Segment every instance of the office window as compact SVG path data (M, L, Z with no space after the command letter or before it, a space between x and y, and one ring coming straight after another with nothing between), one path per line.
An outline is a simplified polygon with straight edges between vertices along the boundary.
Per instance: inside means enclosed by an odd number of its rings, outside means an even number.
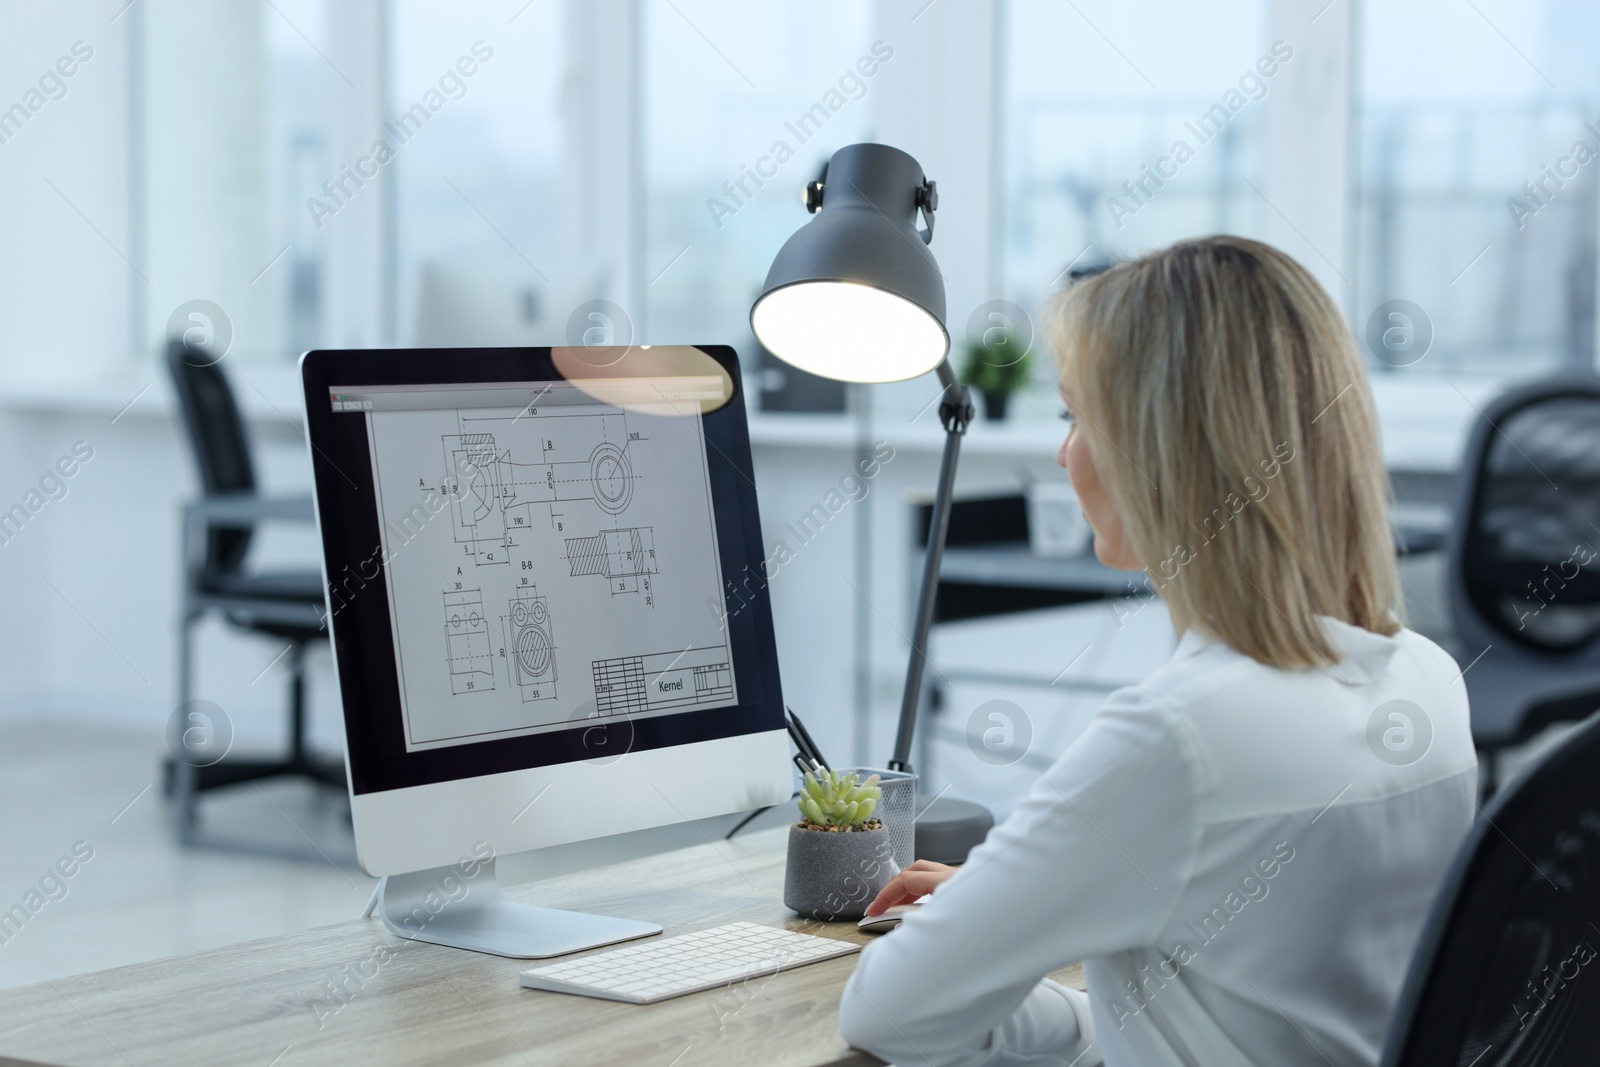
M543 2L526 6L479 2L442 5L424 0L390 0L391 57L387 110L396 147L393 163L394 330L402 343L459 345L548 343L559 338L563 313L551 284L561 281L562 83L567 64L563 3Z
M1568 365L1593 365L1597 157L1600 133L1593 124L1600 85L1600 10L1581 0L1482 0L1466 6L1449 0L1417 0L1404 4L1366 4L1360 36L1358 250L1356 328L1363 332L1376 316L1395 342L1373 360L1376 371L1427 375L1473 373L1520 377Z
M747 315L772 259L784 240L808 219L800 205L800 192L838 147L868 139L875 76L893 54L873 53L871 5L838 0L796 5L750 5L718 0L676 0L670 4L644 4L642 26L645 77L642 122L645 139L645 224L642 277L648 335L661 341L734 343L748 360L755 349Z
M1011 0L1003 29L1005 164L1002 258L1006 290L1023 308L1037 308L1067 266L1126 258L1188 236L1220 231L1261 237L1268 209L1251 184L1262 186L1264 103L1276 74L1288 59L1272 54L1263 0L1234 0L1208 5Z
M269 255L288 249L256 283L268 288L267 345L264 352L242 353L275 362L291 360L303 351L326 343L325 327L327 251L325 235L308 208L308 200L325 196L320 186L337 171L330 151L331 117L338 104L335 84L341 77L325 57L331 53L328 0L285 0L260 8L264 60L265 143L263 150L269 209Z

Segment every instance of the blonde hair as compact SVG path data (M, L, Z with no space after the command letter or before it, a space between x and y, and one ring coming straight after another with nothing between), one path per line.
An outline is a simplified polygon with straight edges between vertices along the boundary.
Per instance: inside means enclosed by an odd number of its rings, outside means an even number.
M1300 264L1276 248L1240 237L1216 236L1182 242L1087 278L1050 300L1045 326L1060 365L1061 384L1087 437L1097 471L1120 512L1130 546L1168 606L1180 631L1196 625L1257 662L1286 669L1338 663L1339 653L1315 620L1322 614L1383 635L1399 631L1399 587L1387 511L1389 488L1366 371L1350 331L1329 295Z

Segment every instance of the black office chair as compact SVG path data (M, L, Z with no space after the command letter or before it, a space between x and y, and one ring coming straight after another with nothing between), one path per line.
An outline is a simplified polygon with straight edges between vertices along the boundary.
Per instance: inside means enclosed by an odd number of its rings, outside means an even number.
M1494 792L1501 750L1524 742L1552 723L1577 721L1600 708L1600 378L1586 374L1543 381L1511 391L1490 404L1474 427L1459 477L1449 545L1450 608L1459 637L1485 796Z
M186 705L192 697L192 628L199 619L213 610L237 628L289 641L286 657L291 676L289 698L289 752L279 759L224 759L202 766L195 760L167 760L166 786L174 801L179 840L195 841L198 793L281 775L304 777L344 790L346 782L343 765L314 757L306 748L304 656L308 646L328 639L322 618L325 601L319 570L257 571L244 567L257 524L269 520L310 521L314 515L310 498L269 498L258 495L245 425L225 376L209 352L175 339L169 345L168 362L183 421L196 461L203 495L183 508L183 590L180 629L180 701Z
M1379 1067L1555 1067L1600 1065L1600 906L1600 714L1587 719L1536 764L1509 784L1479 818L1461 848L1426 921L1388 1035Z

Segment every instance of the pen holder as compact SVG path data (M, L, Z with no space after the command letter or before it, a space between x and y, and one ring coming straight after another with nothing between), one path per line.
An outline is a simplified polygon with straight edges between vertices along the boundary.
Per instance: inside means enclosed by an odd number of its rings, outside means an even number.
M915 822L915 800L916 774L872 768L849 768L860 774L863 779L874 774L878 775L882 795L874 813L883 823L889 834L893 857L899 868L904 869L914 860Z

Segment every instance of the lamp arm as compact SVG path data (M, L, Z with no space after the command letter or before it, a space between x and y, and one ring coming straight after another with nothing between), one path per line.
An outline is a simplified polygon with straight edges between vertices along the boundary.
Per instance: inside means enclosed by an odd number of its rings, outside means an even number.
M921 584L911 640L911 648L894 751L887 769L902 772L911 772L910 753L921 697L928 639L931 626L953 499L953 491L961 440L975 415L969 390L957 380L948 362L944 360L936 369L945 392L939 410L946 434L927 542Z

